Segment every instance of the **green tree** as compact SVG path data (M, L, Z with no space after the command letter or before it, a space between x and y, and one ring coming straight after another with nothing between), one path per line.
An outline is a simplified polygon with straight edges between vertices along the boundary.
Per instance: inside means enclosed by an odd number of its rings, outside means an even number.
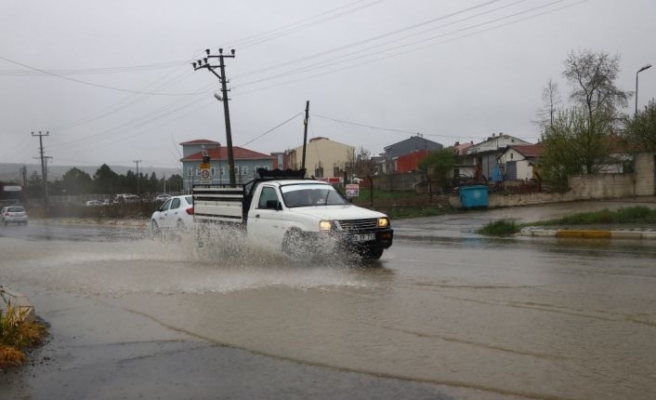
M181 192L183 189L183 178L182 176L178 174L174 174L168 179L169 185L169 192Z
M602 164L609 161L612 150L612 135L619 120L618 109L626 104L631 93L620 89L615 84L619 71L619 56L611 56L603 52L596 53L587 50L576 53L570 52L565 62L563 74L572 88L569 98L574 103L572 108L558 112L556 118L542 125L542 134L543 150L539 162L539 174L557 190L565 190L567 186L567 177L572 174L591 173L598 172ZM551 107L552 115L555 109Z
M450 177L455 167L459 162L459 156L456 150L450 147L437 150L432 152L426 157L420 161L419 166L421 170L426 172L432 182L436 184L441 188L443 192L448 192L451 188L451 182Z
M65 190L65 194L74 195L91 193L93 190L93 181L90 175L83 171L77 168L71 168L62 176L61 183L61 189Z
M631 117L625 117L624 122L625 124L624 137L629 146L633 151L640 152L642 151L656 153L656 102L652 99L644 109L637 114Z
M43 184L42 177L34 170L27 182L25 189L26 195L31 198L39 198L43 197L43 187L42 182Z
M103 164L96 172L93 177L94 185L94 189L95 193L100 194L114 194L118 193L119 183L119 175L114 172L110 167L105 164Z
M616 117L618 108L626 106L631 93L618 88L615 82L619 73L619 65L620 59L619 55L613 56L603 52L596 53L587 50L577 52L570 52L565 62L565 67L563 74L573 88L569 98L578 106L585 110L590 129L594 129L594 123L600 114L612 118Z
M588 117L584 110L575 108L558 113L551 126L545 126L541 138L543 149L538 160L538 169L542 178L556 190L562 191L567 189L568 176L576 174L597 173L602 165L609 161L611 150L611 136L612 126L608 117L600 110L594 114L592 122L595 126L594 130L590 128Z

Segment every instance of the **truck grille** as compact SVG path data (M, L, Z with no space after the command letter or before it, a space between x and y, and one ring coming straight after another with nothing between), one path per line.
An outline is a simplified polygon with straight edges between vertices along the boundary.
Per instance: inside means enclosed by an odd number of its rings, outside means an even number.
M377 228L378 221L375 217L374 219L367 219L345 220L340 220L334 222L338 230L353 231L362 231L373 230Z

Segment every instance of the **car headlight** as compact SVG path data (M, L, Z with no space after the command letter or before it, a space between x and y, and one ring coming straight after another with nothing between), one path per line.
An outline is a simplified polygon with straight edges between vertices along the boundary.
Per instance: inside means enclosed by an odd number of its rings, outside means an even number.
M378 227L381 228L386 228L390 226L389 218L385 217L383 217L378 219Z
M330 231L332 228L332 222L329 220L321 220L319 224L319 230L322 231Z

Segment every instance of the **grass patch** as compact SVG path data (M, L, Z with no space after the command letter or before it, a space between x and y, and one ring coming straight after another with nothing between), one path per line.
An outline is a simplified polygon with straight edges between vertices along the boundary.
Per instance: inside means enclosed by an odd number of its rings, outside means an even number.
M507 236L515 234L519 232L520 228L514 221L508 220L499 220L488 223L477 231L480 234L491 236Z
M47 331L45 326L38 322L28 322L24 320L25 315L22 315L11 303L7 302L5 308L0 308L0 370L10 366L14 366L19 365L26 360L25 350L35 347L42 344Z
M606 224L656 224L656 209L652 209L642 206L633 206L635 207L621 208L615 211L611 211L607 209L599 211L580 213L557 219L533 223L531 225L551 226L558 225L583 225Z

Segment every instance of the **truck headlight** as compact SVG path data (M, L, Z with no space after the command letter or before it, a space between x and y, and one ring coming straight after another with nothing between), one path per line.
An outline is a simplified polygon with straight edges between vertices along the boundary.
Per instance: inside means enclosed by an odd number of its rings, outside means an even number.
M378 228L386 228L390 226L389 218L385 217L383 217L378 219Z
M332 222L329 220L321 220L319 224L319 230L322 231L330 231L332 228Z

